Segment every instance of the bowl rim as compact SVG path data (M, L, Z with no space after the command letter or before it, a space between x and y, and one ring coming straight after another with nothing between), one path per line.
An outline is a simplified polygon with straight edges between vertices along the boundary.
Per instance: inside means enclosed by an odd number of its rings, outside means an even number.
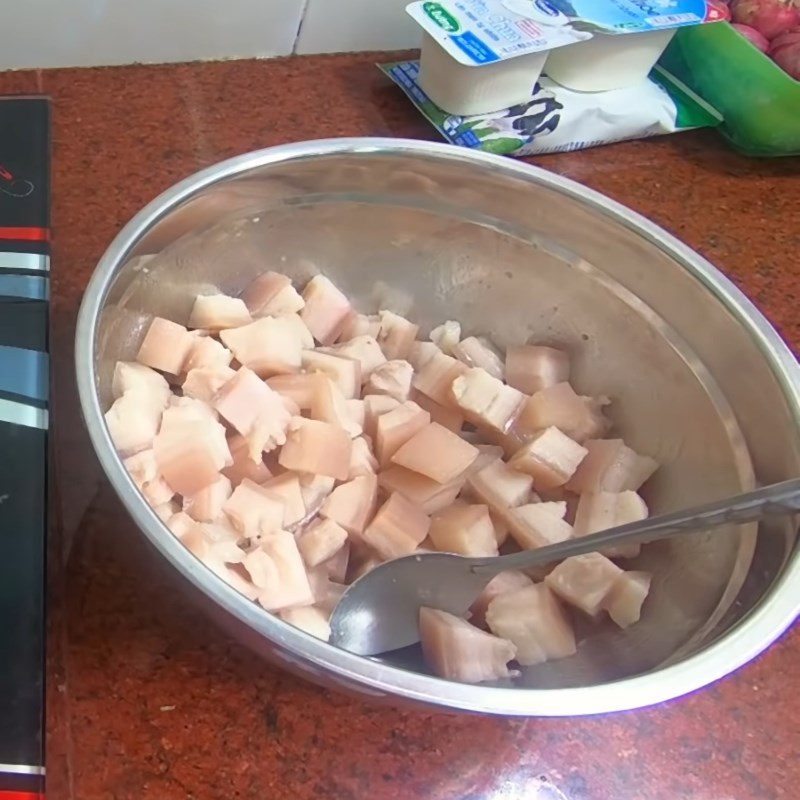
M683 661L630 678L583 687L547 689L467 685L404 670L346 652L294 628L238 593L185 549L142 498L113 447L100 407L94 358L97 323L116 269L136 242L166 213L208 186L270 164L341 155L370 154L417 155L452 161L468 160L497 174L540 184L568 196L634 231L668 254L728 308L756 343L786 397L796 428L800 432L800 367L787 345L750 300L712 264L656 224L601 193L547 170L500 156L459 148L448 144L393 138L352 137L306 141L266 148L227 159L191 175L155 197L123 227L101 257L85 291L76 327L75 362L81 408L94 448L105 473L126 508L148 540L186 579L244 626L278 646L275 659L314 678L321 671L333 672L334 680L368 694L398 696L428 705L475 712L519 716L577 716L644 707L681 696L718 680L757 656L785 631L800 613L800 551L795 547L769 591L750 612L719 639Z

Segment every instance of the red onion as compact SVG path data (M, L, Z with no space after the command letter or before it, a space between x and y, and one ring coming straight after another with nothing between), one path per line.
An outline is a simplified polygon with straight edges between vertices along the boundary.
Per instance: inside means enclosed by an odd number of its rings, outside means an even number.
M792 77L796 80L800 80L800 26L796 26L774 38L770 45L769 54L775 62L779 66Z
M787 30L800 24L800 13L792 0L734 0L731 6L733 22L749 26L753 28L770 40Z
M760 51L766 53L769 48L769 41L758 31L750 26L737 23L733 23L732 25L737 31Z

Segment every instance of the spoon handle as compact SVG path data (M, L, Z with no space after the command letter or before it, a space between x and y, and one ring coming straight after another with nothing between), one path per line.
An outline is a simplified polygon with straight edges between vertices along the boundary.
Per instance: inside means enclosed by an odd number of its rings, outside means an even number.
M738 524L762 519L769 516L794 514L800 511L800 478L796 478L700 506L628 524L558 543L501 557L473 559L472 572L481 575L493 575L509 569L522 569L600 550L613 545L643 543L657 539L664 539L689 532L703 530L727 524Z

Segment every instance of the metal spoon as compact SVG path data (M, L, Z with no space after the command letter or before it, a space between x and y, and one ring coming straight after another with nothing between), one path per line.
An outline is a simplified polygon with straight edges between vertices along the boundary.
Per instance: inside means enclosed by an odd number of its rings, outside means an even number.
M462 616L492 578L504 570L528 568L599 550L612 545L642 543L720 526L755 521L769 516L791 514L800 511L800 479L792 479L718 501L535 549L500 557L471 558L445 553L419 553L389 561L372 570L352 584L343 594L331 618L331 642L346 650L362 655L374 655L408 646L419 640L418 625L419 608L426 605Z

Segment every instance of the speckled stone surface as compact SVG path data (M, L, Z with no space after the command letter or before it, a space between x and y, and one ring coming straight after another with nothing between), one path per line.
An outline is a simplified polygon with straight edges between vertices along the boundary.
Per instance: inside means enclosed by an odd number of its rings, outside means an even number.
M266 61L0 74L0 92L46 92L54 97L53 313L56 521L51 549L48 682L48 793L51 800L174 800L410 798L461 800L763 800L798 797L800 778L800 627L735 675L682 700L642 711L580 720L508 720L393 711L327 692L269 667L220 632L175 586L175 577L144 544L100 473L80 423L72 375L71 340L78 305L92 267L119 227L141 206L178 179L223 158L272 144L328 136L385 135L431 138L434 134L374 66L375 54ZM800 346L800 160L750 161L731 153L712 132L700 132L537 159L537 163L608 194L668 228L718 265L753 298L795 347Z

